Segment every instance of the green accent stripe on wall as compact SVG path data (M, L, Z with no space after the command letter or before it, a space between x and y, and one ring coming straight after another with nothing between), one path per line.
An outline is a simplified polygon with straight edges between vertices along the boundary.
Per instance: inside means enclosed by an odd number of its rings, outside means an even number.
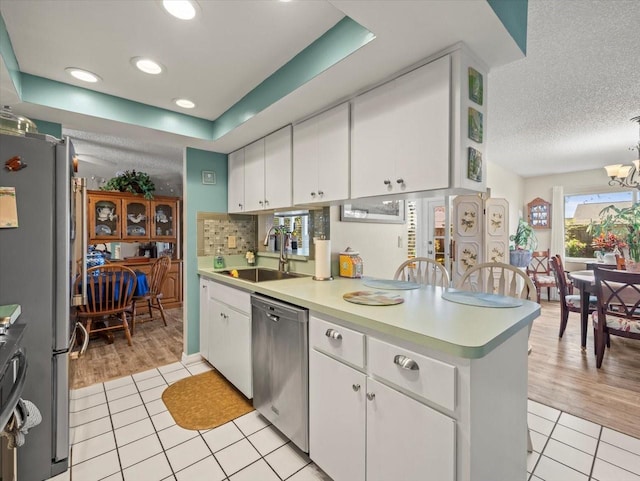
M22 101L47 106L54 108L131 124L206 140L211 140L211 121L194 117L102 93L40 77L22 73Z
M489 4L523 53L526 54L527 36L528 0L487 0Z
M19 67L6 26L5 21L0 13L0 53L10 76L15 89L20 98L22 94L21 80Z
M340 21L273 74L261 83L214 121L213 134L213 140L218 139L257 114L351 54L374 39L374 34L347 16Z
M62 137L62 124L36 119L31 119L36 125L39 133L51 135L59 139L63 138Z

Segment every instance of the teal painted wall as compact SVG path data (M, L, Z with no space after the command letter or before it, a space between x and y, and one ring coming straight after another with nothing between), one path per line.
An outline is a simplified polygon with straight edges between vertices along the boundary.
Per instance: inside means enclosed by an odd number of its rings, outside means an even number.
M36 125L39 133L51 135L59 139L63 138L62 137L62 125L57 123L50 122L36 119L31 119Z
M487 0L489 4L523 53L526 54L527 36L528 0Z
M198 211L227 213L227 155L193 148L186 148L186 161L184 193L185 206L183 224L185 231L183 236L185 244L184 272L186 316L185 321L187 326L186 347L185 355L190 355L199 352L199 279L197 273L197 223L196 219ZM202 170L213 170L216 174L216 185L202 185Z
M19 67L6 26L5 21L0 13L0 54L4 61L18 96L21 97L22 93L20 72Z

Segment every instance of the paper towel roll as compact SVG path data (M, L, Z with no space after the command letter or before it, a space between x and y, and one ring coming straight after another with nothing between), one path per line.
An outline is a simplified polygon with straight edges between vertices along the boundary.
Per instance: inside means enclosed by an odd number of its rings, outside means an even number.
M315 274L314 279L319 280L327 280L331 279L331 241L319 239L315 241Z

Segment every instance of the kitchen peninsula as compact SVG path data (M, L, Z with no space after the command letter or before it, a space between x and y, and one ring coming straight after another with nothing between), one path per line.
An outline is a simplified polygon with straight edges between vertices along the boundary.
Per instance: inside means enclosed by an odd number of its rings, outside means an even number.
M419 472L420 479L457 480L522 480L526 479L527 385L527 339L531 323L540 313L539 305L528 300L513 308L483 308L454 303L442 298L443 289L431 287L392 292L404 299L403 303L391 306L368 306L349 303L342 298L345 293L368 289L360 279L338 279L328 282L317 282L308 277L258 283L251 283L208 268L197 271L210 290L229 289L261 294L309 309L310 458L336 480L415 479Z

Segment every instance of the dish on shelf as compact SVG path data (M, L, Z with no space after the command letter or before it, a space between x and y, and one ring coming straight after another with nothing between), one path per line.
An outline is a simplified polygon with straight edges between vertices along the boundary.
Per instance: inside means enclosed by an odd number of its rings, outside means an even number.
M127 227L127 234L133 236L138 236L145 235L146 231L143 226L132 225Z
M141 213L139 214L128 214L127 216L128 220L134 223L139 223L142 221L146 220L146 215L145 215Z
M96 235L108 235L112 234L111 228L106 225L102 224L98 224L100 225L96 225L95 230Z

